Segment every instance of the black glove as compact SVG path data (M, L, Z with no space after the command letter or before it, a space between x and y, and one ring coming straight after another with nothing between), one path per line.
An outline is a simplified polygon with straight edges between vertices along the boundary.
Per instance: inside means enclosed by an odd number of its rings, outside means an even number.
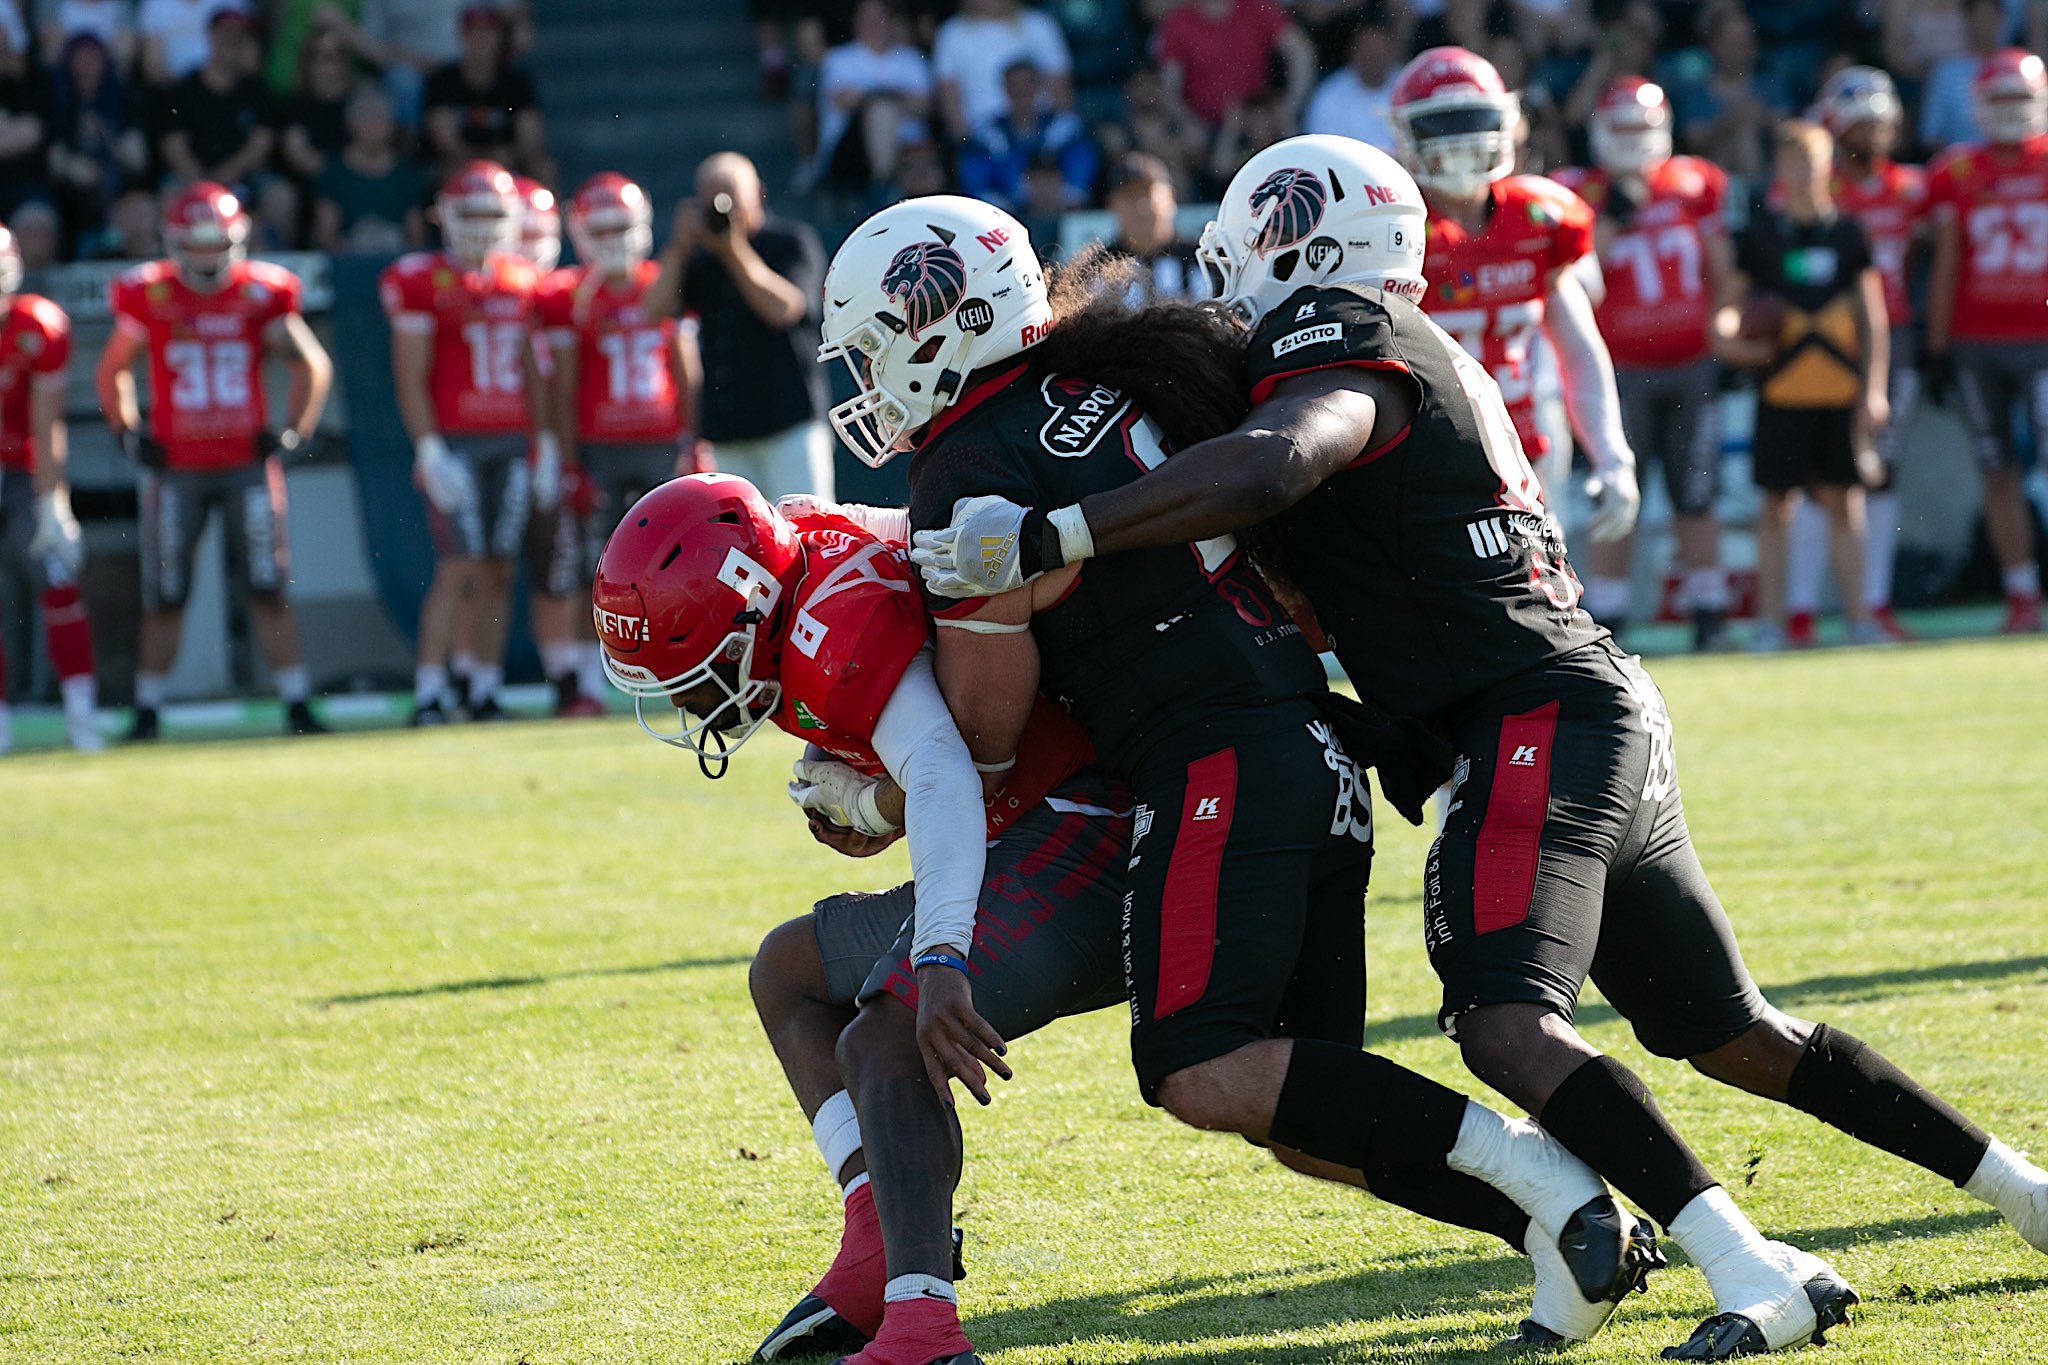
M117 439L124 455L138 467L159 472L165 467L166 455L160 443L135 428L128 428L120 432Z
M1388 713L1341 694L1331 693L1319 698L1346 753L1359 765L1377 769L1381 794L1410 825L1421 826L1429 798L1450 779L1458 756L1455 749L1438 733L1420 720Z
M1947 351L1924 353L1919 364L1922 386L1922 394L1928 402L1944 406L1954 386L1955 367L1952 353Z

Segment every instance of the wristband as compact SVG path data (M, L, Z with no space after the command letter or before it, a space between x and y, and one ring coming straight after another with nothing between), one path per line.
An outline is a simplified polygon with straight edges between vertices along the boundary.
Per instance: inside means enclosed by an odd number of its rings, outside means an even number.
M915 957L912 962L914 970L930 965L936 965L950 967L965 974L969 973L968 963L960 957L947 953L935 951L929 951Z
M999 762L991 763L974 762L973 766L977 772L985 774L997 774L1010 771L1017 765L1017 756L1013 754L1010 758Z
M1069 565L1095 557L1095 548L1091 531L1079 503L1052 510L1046 518L1049 527L1057 534L1060 565Z

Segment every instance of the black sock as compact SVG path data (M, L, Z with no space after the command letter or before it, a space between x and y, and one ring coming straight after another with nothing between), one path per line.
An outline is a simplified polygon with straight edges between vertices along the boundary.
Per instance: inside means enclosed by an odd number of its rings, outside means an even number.
M1518 1253L1526 1253L1525 1236L1530 1222L1529 1215L1507 1196L1481 1180L1441 1165L1388 1164L1363 1168L1369 1191L1380 1199L1436 1221L1494 1235Z
M1823 1024L1817 1025L1787 1085L1787 1103L1866 1143L1917 1164L1963 1187L1976 1171L1989 1144L1990 1136L1856 1037Z
M1539 1122L1559 1143L1612 1183L1654 1221L1666 1228L1695 1196L1718 1183L1662 1115L1644 1083L1623 1065L1602 1055L1588 1060L1557 1087L1539 1115Z
M1456 1141L1467 1101L1462 1095L1386 1059L1339 1044L1297 1039L1270 1129L1271 1140L1322 1160L1367 1172L1395 1167L1441 1165Z

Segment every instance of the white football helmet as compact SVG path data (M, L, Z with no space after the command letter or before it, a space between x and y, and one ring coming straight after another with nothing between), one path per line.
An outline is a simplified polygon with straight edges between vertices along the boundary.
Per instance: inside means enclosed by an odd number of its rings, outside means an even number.
M858 395L832 409L831 421L850 450L872 468L884 465L957 397L972 372L1017 355L1044 338L1052 322L1044 275L1023 224L1005 212L971 197L931 196L904 201L872 215L840 246L826 277L820 362L842 358L855 377Z
M1217 216L1205 229L1198 247L1198 258L1219 277L1218 295L1228 309L1253 323L1303 286L1345 283L1373 286L1415 301L1423 294L1427 212L1415 180L1391 156L1363 142L1335 135L1306 135L1283 140L1256 154L1237 172L1222 197Z

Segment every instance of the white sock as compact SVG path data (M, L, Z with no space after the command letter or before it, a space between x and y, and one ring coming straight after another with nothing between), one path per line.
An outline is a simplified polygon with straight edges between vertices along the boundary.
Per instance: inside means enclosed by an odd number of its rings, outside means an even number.
M575 670L577 662L577 645L571 641L551 641L540 643L538 649L543 665L545 676L551 682L556 681Z
M444 665L422 663L416 667L415 680L415 705L425 706L439 703L447 686L448 670Z
M1817 613L1822 585L1828 563L1829 527L1826 515L1811 498L1802 498L1794 513L1789 531L1787 551L1785 607L1788 613Z
M1864 580L1866 604L1873 609L1889 608L1891 600L1898 535L1898 496L1896 491L1866 493L1866 542Z
M1667 1231L1701 1270L1714 1293L1717 1306L1722 1312L1736 1311L1756 1301L1756 1269L1759 1262L1772 1263L1771 1247L1722 1187L1716 1185L1695 1196L1670 1223Z
M2048 1173L1997 1139L1992 1139L1979 1166L1964 1187L1967 1193L1999 1210L2028 1240L2039 1248L2048 1236Z
M604 673L602 647L594 641L583 641L577 647L577 668L580 690L584 695L595 698L602 698L605 694L606 677Z
M477 666L477 659L471 651L464 649L452 651L447 666L447 672L452 676L466 677L472 674Z
M310 697L310 682L307 669L301 664L296 664L274 670L274 680L280 699L288 705L305 702Z
M1512 1120L1468 1099L1458 1136L1445 1161L1453 1169L1487 1182L1516 1202L1549 1238L1557 1237L1572 1214L1607 1191L1604 1181L1530 1120Z
M84 673L65 678L59 682L65 714L74 719L90 719L95 715L97 708L97 687L95 675Z
M1723 611L1729 604L1729 589L1725 570L1717 566L1687 570L1684 580L1685 591L1689 607L1696 610Z
M2010 598L2039 598L2042 594L2038 563L2030 562L2005 569L2002 574L2005 595Z
M1608 622L1625 618L1629 611L1631 595L1631 582L1627 577L1594 575L1586 579L1586 590L1583 606L1597 621Z
M472 703L480 703L495 698L504 678L501 665L478 663L470 673L470 696Z
M164 705L168 690L168 678L166 674L138 672L135 676L134 687L135 706L139 709L158 710Z
M821 1104L812 1122L813 1137L830 1176L838 1183L841 1179L841 1173L853 1156L861 1150L861 1139L856 1113L848 1091L837 1091Z
M888 1303L920 1299L934 1299L957 1305L957 1292L951 1282L928 1275L912 1274L892 1278L885 1284L884 1301Z

